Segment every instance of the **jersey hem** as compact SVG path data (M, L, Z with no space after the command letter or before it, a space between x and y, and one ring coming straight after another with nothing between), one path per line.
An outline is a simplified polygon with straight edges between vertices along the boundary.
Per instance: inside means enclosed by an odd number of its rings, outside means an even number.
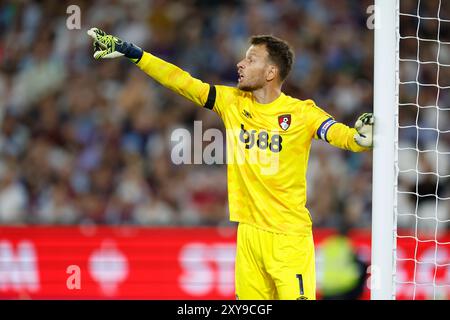
M305 236L312 235L312 226L307 228L309 229L300 232L284 232L277 230L272 229L261 226L253 222L250 222L242 220L234 219L230 218L230 222L235 222L247 224L264 231L276 234L290 235L297 236Z

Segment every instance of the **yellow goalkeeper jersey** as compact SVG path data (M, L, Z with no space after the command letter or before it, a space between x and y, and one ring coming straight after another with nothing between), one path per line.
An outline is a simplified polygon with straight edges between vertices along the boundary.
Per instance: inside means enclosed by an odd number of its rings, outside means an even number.
M136 64L145 72L163 85L189 99L200 106L213 110L220 116L225 125L227 138L228 200L231 221L247 223L271 232L290 234L311 234L312 220L306 205L306 174L311 143L312 139L322 139L337 147L357 152L368 150L357 145L353 140L356 130L336 121L311 100L300 100L281 93L277 99L268 104L261 104L256 101L251 93L232 87L218 85L212 86L192 77L185 71L144 51L143 58Z

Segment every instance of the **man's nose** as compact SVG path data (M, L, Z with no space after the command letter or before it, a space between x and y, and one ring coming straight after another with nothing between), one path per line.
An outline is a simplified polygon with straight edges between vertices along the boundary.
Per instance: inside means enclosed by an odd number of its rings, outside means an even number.
M239 69L244 68L244 66L243 61L239 61L241 62L237 63L237 68Z

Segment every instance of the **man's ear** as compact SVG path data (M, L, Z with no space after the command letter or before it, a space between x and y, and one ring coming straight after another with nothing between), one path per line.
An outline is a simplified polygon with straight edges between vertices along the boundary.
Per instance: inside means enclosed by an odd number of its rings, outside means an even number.
M274 65L269 65L266 75L266 79L267 81L271 81L275 79L278 74L278 68Z

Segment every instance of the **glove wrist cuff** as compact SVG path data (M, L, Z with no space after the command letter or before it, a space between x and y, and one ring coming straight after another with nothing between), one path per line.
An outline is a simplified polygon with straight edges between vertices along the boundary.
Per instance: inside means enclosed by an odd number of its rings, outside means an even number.
M143 50L139 47L131 43L125 42L123 42L117 46L118 51L124 54L124 55L135 63L138 63L141 58L142 58L143 54Z

